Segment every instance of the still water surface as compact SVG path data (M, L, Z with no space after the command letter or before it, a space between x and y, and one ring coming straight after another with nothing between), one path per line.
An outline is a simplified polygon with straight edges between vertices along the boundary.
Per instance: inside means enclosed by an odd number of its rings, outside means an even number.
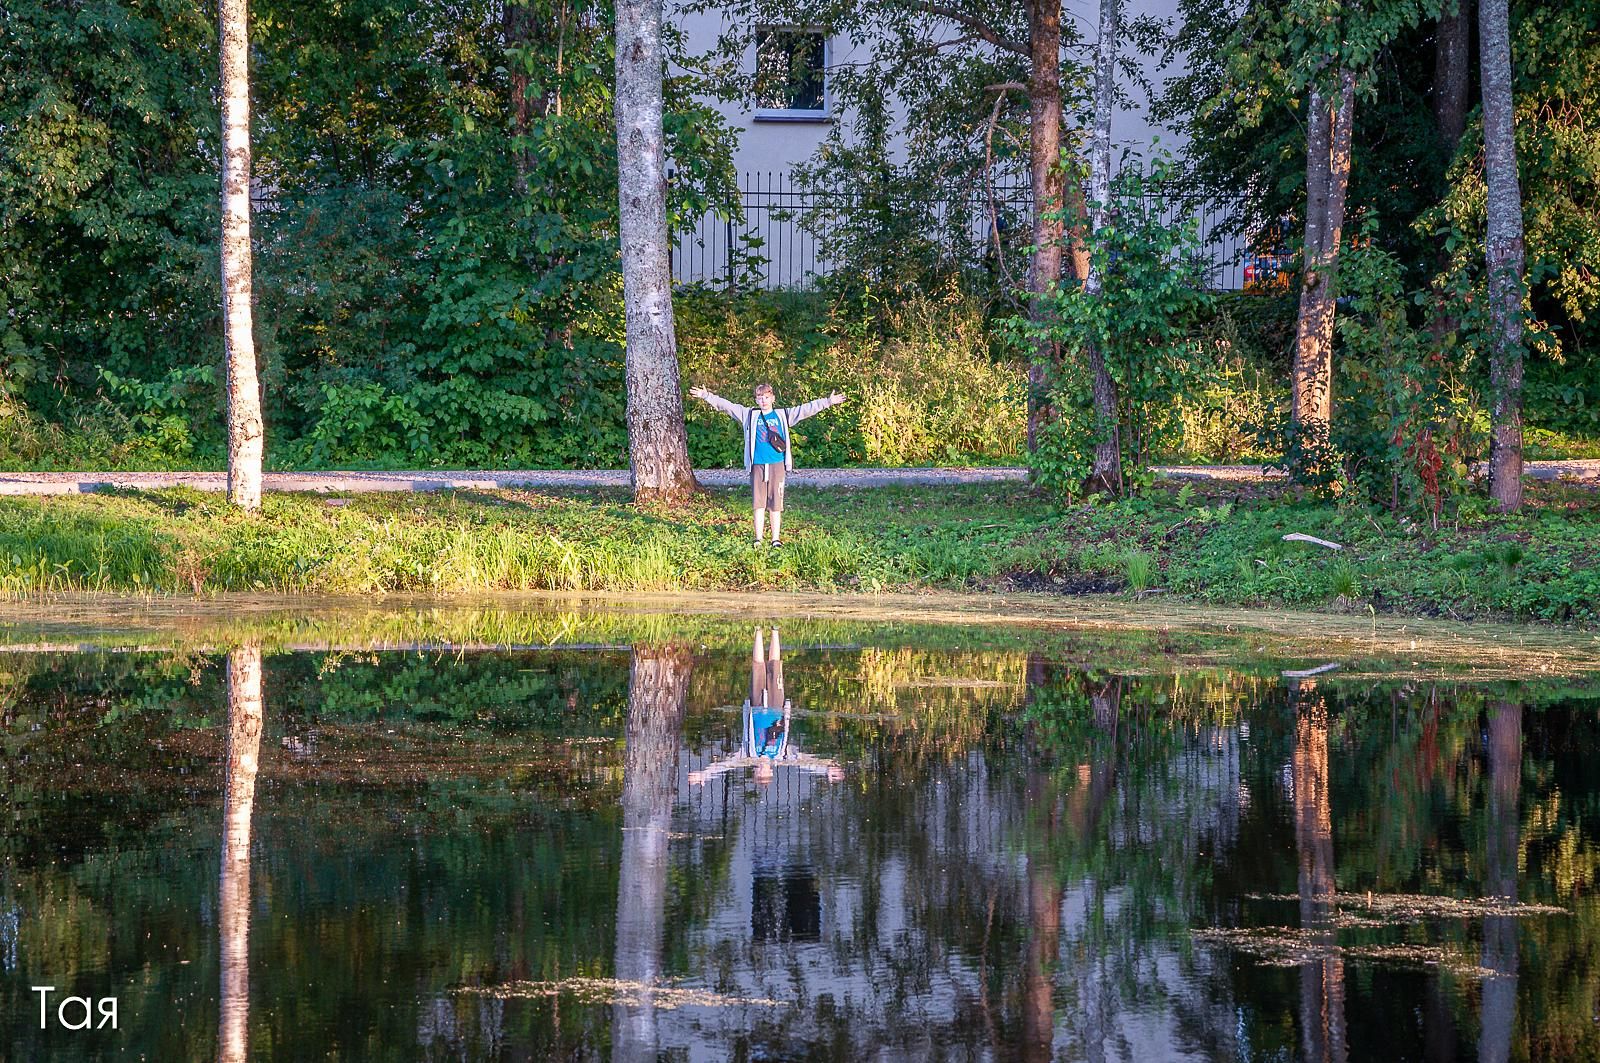
M535 1059L1593 1060L1600 1057L1600 687L1282 674L1280 665L1190 668L1126 653L1096 661L1024 638L978 651L885 640L788 636L730 630L716 648L671 642L460 651L10 652L0 658L0 1059ZM65 994L117 998L118 1029L65 1030L54 1005ZM41 1030L37 984L58 987Z

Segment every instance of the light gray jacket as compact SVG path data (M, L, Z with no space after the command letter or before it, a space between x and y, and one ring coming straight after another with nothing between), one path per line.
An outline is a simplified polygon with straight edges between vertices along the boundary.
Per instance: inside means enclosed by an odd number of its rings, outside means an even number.
M741 424L744 432L744 468L748 471L752 467L756 441L755 433L759 408L740 405L709 392L704 399L708 404L733 418ZM778 415L788 444L784 456L785 470L793 468L794 439L791 426L836 404L830 395L790 407L774 407L773 412Z

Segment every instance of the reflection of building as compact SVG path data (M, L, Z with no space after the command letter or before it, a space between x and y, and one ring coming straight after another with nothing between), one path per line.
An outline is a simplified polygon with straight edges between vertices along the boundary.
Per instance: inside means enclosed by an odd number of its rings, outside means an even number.
M1025 852L1031 847L1029 802L1020 781L973 751L952 763L848 767L853 782L844 786L805 772L782 772L767 786L745 773L724 773L697 787L687 781L719 752L704 749L680 755L671 862L685 880L694 880L697 902L675 933L688 980L739 1000L785 1000L790 1006L682 1007L657 1014L658 1048L697 1059L731 1058L736 1045L780 1054L802 1043L831 1043L858 1056L881 1050L916 1057L953 1044L1008 1057L1018 1034L1012 1002L985 963L985 934L1026 932L1032 924ZM1074 1058L1099 1046L1132 1046L1134 1058L1208 1058L1195 1030L1225 1031L1236 1018L1227 1000L1176 999L1170 1008L1151 1008L1128 995L1129 979L1155 977L1174 988L1204 978L1229 958L1203 951L1185 959L1174 942L1128 943L1126 926L1141 919L1140 898L1126 885L1087 875L1059 889L1059 935L1046 964L1047 1027L1057 1055ZM1217 728L1194 734L1161 770L1157 791L1127 792L1113 776L1098 830L1120 851L1211 853L1237 832L1239 763L1236 732ZM992 1035L974 1018L988 1008L996 1018Z

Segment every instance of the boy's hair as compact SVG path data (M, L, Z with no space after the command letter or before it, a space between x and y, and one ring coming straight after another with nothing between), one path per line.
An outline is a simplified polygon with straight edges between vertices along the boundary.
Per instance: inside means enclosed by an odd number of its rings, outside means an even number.
M758 399L764 394L770 397L775 397L775 392L772 386L768 383L760 383L755 386L754 391L754 396Z

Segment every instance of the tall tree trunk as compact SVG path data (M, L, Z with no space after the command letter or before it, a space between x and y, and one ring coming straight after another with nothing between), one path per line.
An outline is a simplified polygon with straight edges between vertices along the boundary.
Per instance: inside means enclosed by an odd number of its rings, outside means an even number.
M1512 702L1497 702L1489 726L1489 791L1487 804L1486 895L1508 901L1516 900L1520 820L1519 806L1522 754L1522 705ZM1511 915L1485 916L1481 968L1494 973L1483 978L1479 1054L1480 1063L1503 1063L1510 1058L1518 979L1518 919Z
M533 163L529 137L531 117L538 107L528 96L530 61L526 51L535 39L536 22L527 0L506 0L502 13L502 34L510 76L513 144L511 148L515 177L515 188L520 196L528 192L528 177Z
M1049 315L1043 296L1061 281L1063 256L1063 199L1065 176L1061 163L1063 117L1060 60L1061 36L1061 0L1029 0L1030 98L1030 177L1033 201L1033 253L1027 276L1031 321L1036 327L1044 325ZM1040 424L1048 420L1048 389L1057 346L1042 336L1036 342L1028 371L1027 444L1030 452L1036 449Z
M616 6L616 83L615 104L619 160L619 221L626 329L626 391L632 484L636 500L676 501L698 489L688 457L673 315L666 206L665 148L663 126L662 0L619 0Z
M1516 150L1507 0L1480 0L1479 11L1481 81L1487 197L1486 257L1491 323L1490 379L1492 392L1489 473L1490 495L1501 511L1515 511L1522 503L1523 443L1522 439L1523 319L1524 230Z
M1441 14L1437 23L1433 105L1443 158L1446 164L1454 156L1465 127L1469 104L1470 74L1470 35L1472 0L1458 0L1455 11ZM1430 331L1439 344L1459 329L1459 321L1451 308L1448 293L1441 288L1435 288L1435 304L1429 322ZM1440 238L1438 256L1441 273L1448 272L1451 257Z
M1111 192L1111 129L1116 57L1119 43L1121 0L1101 0L1095 61L1093 114L1094 125L1090 157L1091 232L1106 226ZM1119 496L1124 492L1117 390L1105 360L1104 351L1091 342L1084 351L1092 376L1092 392L1098 436L1093 466L1084 489ZM1091 265L1085 280L1085 290L1092 298L1102 295L1104 279Z
M248 55L249 44L247 0L219 0L219 36L222 128L221 221L221 271L225 357L228 464L227 488L229 501L247 510L258 510L261 502L264 433L253 335L250 177L251 167Z
M1454 155L1458 143L1464 132L1469 105L1470 73L1470 32L1472 0L1459 0L1454 13L1446 12L1439 17L1437 27L1433 106L1442 148L1447 157Z
M1333 345L1337 266L1351 163L1351 143L1354 103L1354 73L1341 69L1338 99L1314 89L1309 96L1307 143L1307 195L1302 278L1292 372L1292 425L1297 438L1313 452L1327 442L1332 414Z
M220 985L218 1063L242 1063L248 1056L249 986L249 938L251 903L251 852L252 816L264 713L262 689L262 653L258 644L231 650L226 663L228 726L226 749L222 853L219 889Z
M656 1060L659 1047L653 991L661 982L668 847L676 779L676 765L692 659L687 649L635 647L630 676L622 797L623 832L616 921L615 979L644 987L613 1005L612 1059L618 1063Z
M1314 680L1298 682L1290 695L1296 710L1296 743L1291 761L1298 870L1299 907L1308 956L1301 965L1301 1029L1304 1057L1310 1063L1344 1063L1348 1058L1343 961L1337 953L1333 921L1336 899L1336 883L1331 824L1330 776L1327 745L1328 719L1325 701L1315 690Z

